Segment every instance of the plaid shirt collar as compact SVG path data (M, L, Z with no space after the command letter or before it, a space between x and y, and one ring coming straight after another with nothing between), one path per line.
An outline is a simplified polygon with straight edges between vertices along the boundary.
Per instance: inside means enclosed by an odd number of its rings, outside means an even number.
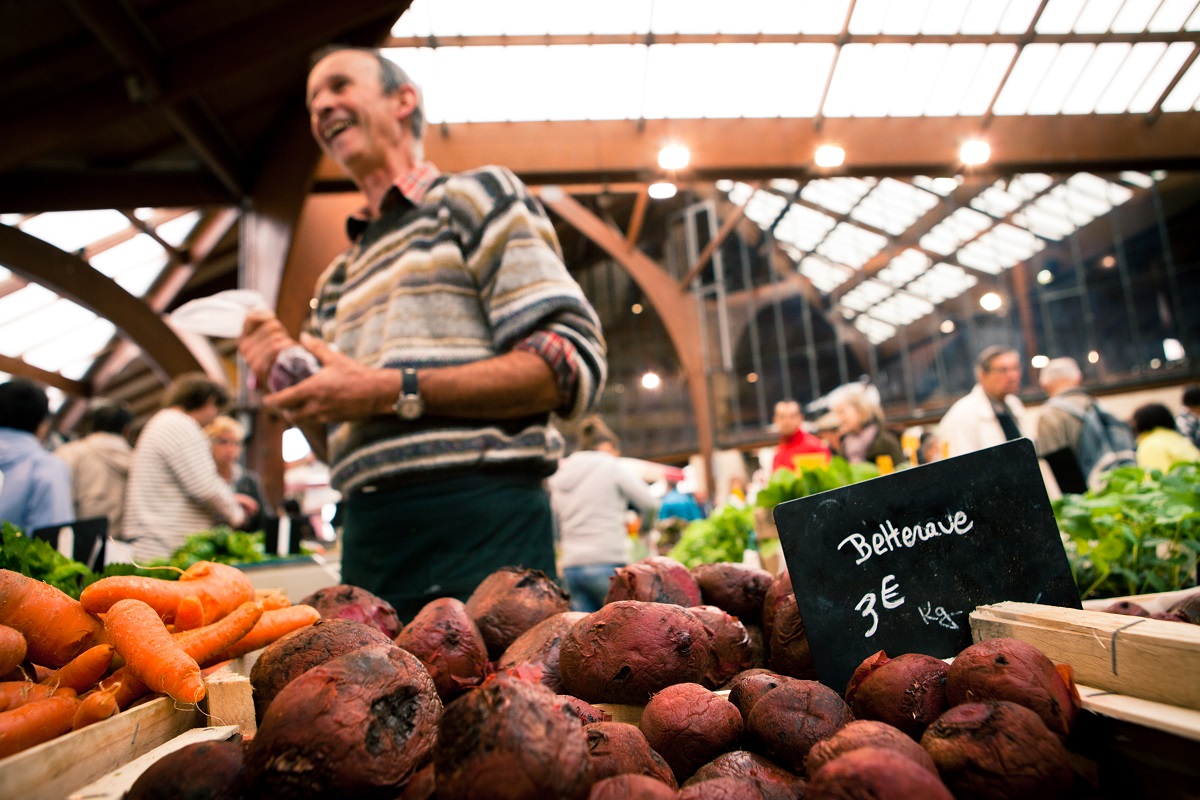
M397 178L381 203L381 210L385 210L400 202L406 202L413 206L420 204L434 181L441 175L440 171L431 161L421 161L408 171ZM357 241L374 218L370 208L366 205L346 220L346 231L351 241Z

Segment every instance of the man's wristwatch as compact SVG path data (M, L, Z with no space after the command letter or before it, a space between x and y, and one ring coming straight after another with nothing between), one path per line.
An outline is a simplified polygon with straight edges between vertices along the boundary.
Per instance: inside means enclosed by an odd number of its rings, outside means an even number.
M402 382L400 392L393 406L393 410L399 418L408 421L419 419L424 414L424 402L419 392L418 386L417 371L412 368L403 368L402 373Z

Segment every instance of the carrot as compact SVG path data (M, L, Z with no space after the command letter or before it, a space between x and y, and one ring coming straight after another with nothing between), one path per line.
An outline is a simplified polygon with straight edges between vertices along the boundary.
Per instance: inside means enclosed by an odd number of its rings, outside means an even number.
M91 692L82 698L73 716L71 730L78 730L95 722L101 721L117 714L121 710L116 700L117 689L111 689L107 691L101 690Z
M153 608L141 600L127 599L119 601L110 607L105 617L105 627L114 646L124 659L129 670L152 690L164 693L177 700L194 704L204 697L205 691L198 664L179 647Z
M66 686L82 693L94 686L105 674L112 662L115 652L111 645L106 644L93 647L85 651L70 662L40 681L41 684L53 686Z
M165 622L174 622L181 600L190 596L197 597L204 609L204 624L209 624L226 615L243 603L254 599L255 590L246 575L235 567L201 560L188 568L177 581L138 576L114 576L102 579L86 587L81 594L81 602L88 611L98 614L106 612L117 602L124 599L138 599L151 606Z
M63 694L28 703L18 708L0 713L0 758L6 757L56 737L70 730L75 711L80 702L71 691L69 695Z
M204 627L175 634L174 640L188 655L196 660L199 665L204 666L219 660L218 656L246 636L255 626L263 615L261 604L257 602L246 602L217 622Z
M249 633L218 656L219 660L231 659L263 647L290 632L310 625L320 619L320 612L310 606L301 604L279 609L264 611L259 621Z
M276 610L290 606L291 602L283 590L276 588L270 589L260 589L256 590L256 599L262 604L264 611Z
M0 683L0 709L7 710L13 709L30 702L47 698L53 696L58 687L36 684L31 681L8 681Z
M150 691L146 684L136 677L126 665L118 669L98 683L98 691L112 691L114 700L120 709L124 709Z
M202 627L205 623L204 607L199 597L192 595L188 595L179 601L174 618L174 626L176 632L191 630Z
M24 637L20 631L6 625L0 625L0 675L4 675L19 667L25 659L27 652L27 645Z
M0 623L18 630L26 640L28 658L35 663L55 668L63 666L89 647L107 641L100 621L87 612L80 603L53 586L9 570L0 570Z

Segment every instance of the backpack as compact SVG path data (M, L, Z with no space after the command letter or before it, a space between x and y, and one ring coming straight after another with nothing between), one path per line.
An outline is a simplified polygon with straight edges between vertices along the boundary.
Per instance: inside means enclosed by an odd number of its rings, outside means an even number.
M1080 469L1091 489L1096 489L1103 485L1101 474L1117 467L1136 464L1135 441L1131 428L1093 401L1086 411L1082 412L1072 404L1062 399L1052 398L1046 403L1067 412L1083 422L1083 426L1075 452Z

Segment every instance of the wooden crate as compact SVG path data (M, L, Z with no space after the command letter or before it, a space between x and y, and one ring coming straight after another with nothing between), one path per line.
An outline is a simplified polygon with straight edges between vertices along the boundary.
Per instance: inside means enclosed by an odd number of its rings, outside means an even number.
M111 718L0 760L0 798L21 798L25 800L62 800L78 790L189 731L214 725L249 735L254 733L254 713L248 677L236 671L238 664L231 663L209 671L205 678L206 698L198 707L160 696L134 706Z

